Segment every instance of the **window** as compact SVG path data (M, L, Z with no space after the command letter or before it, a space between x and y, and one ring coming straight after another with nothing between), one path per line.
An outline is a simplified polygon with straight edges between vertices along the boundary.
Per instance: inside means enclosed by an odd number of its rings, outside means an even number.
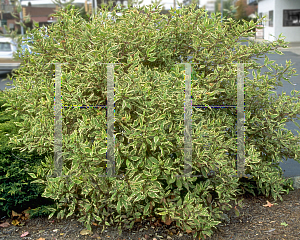
M11 44L10 43L2 42L0 44L0 51L6 51L10 52L11 50Z
M259 13L259 19L263 17L263 14L261 13ZM263 25L263 22L258 22L260 23L256 23L259 25Z
M283 10L283 26L300 26L300 9L296 9L298 10Z
M269 27L273 27L273 10L271 11L269 11Z
M3 27L7 25L7 20L6 19L2 19L1 21L0 19L0 26Z

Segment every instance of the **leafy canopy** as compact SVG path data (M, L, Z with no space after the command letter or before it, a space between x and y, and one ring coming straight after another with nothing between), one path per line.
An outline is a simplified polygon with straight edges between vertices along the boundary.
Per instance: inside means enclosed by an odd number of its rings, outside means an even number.
M281 39L269 44L249 43L248 47L239 44L241 37L254 36L249 30L256 28L253 20L240 25L230 18L221 22L220 13L209 18L203 9L194 10L195 5L189 8L171 9L170 16L159 15L160 8L154 4L140 8L116 9L111 13L117 22L107 18L107 7L102 8L101 13L87 23L72 6L62 9L54 15L61 20L48 28L48 37L44 39L44 32L34 28L31 32L36 40L32 45L38 54L23 54L21 67L14 72L13 84L17 86L6 93L8 109L23 118L18 134L10 138L10 142L15 144L17 149L41 152L54 151L54 66L48 63L69 63L62 66L61 81L63 106L105 105L107 94L107 66L99 63L122 63L114 66L115 100L115 147L116 175L125 174L124 179L97 177L105 173L106 161L107 118L104 109L63 108L62 112L63 120L63 143L64 163L62 175L67 177L52 177L54 158L46 157L42 168L31 175L46 186L43 196L57 200L57 209L52 209L51 217L55 214L60 218L78 214L82 222L90 229L92 220L109 225L116 221L120 226L132 227L136 219L159 215L166 224L176 220L177 226L202 237L212 234L212 228L220 223L222 210L228 209L228 202L244 191L253 193L255 189L266 195L271 194L275 199L292 188L291 181L282 178L282 170L276 165L284 155L299 160L299 138L284 128L285 122L295 119L299 113L299 93L292 90L292 97L283 95L270 98L269 94L275 86L282 85L281 80L289 81L289 77L296 74L289 60L285 67L279 66L265 56L264 66L258 65L255 60L271 51L282 54L277 47L286 47L286 42ZM184 163L184 91L185 87L184 67L175 63L187 62L187 56L192 56L193 79L192 84L193 105L236 105L236 87L237 71L235 63L244 63L244 76L251 69L257 69L257 75L252 70L253 79L245 78L245 173L254 176L251 181L229 177L236 173L236 109L227 108L222 110L193 108L192 134L193 140L193 175L203 174L201 178L176 178L175 175L183 175ZM260 75L260 69L265 66L277 70ZM210 176L210 170L214 170L216 175ZM116 11L122 12L122 16L117 16Z

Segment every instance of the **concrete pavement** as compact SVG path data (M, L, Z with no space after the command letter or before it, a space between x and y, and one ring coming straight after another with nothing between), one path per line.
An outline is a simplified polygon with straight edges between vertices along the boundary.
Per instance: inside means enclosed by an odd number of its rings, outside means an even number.
M299 55L300 58L300 42L292 42L286 45L288 45L288 48L277 48L284 53L286 52L290 52L296 55L294 58L296 57L296 63ZM284 168L285 169L287 170L292 168L296 169L299 169L299 163L290 159L288 159L288 161L280 163L279 165L285 172ZM300 189L300 173L298 174L293 174L293 176L288 176L291 174L286 174L284 171L283 177L293 179L294 182L293 187L296 189ZM269 41L262 39L257 39L249 37L248 40L257 42L258 43L268 43ZM291 56L291 54L287 53L285 54L288 54L290 58ZM292 130L293 126L291 129L287 128L290 129L288 130Z
M277 48L281 51L290 51L300 56L300 42L292 42L286 45L288 45L288 48ZM252 37L248 37L248 38L250 41L254 41L258 43L268 43L269 41L262 39L256 39Z

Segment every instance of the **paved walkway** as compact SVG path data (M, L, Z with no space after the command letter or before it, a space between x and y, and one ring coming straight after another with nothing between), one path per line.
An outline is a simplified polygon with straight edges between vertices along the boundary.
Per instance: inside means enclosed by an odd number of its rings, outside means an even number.
M290 42L292 43L288 44L288 48L277 48L284 53L284 52L289 51L300 56L300 42ZM300 174L298 174L299 176L290 177L286 177L284 178L289 178L293 179L294 182L293 187L296 189L300 189ZM247 38L250 40L252 40L259 43L265 42L269 42L269 41L262 39Z
M292 42L288 44L288 48L277 48L281 51L290 51L300 56L300 42ZM252 40L259 43L265 42L269 42L268 40L260 39L255 39L250 37L247 39Z

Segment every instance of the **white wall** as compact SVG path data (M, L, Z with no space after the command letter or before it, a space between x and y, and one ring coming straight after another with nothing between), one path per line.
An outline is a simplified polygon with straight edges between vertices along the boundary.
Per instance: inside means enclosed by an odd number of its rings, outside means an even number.
M266 16L266 19L268 20L269 18L269 11L273 10L274 11L273 16L274 20L276 18L275 5L276 0L263 0L258 2L258 10L257 10L259 14L262 13L262 16ZM267 40L273 41L273 39L270 35L270 34L275 35L275 21L273 21L273 27L269 27L269 22L270 21L265 21L263 22L264 28L264 39Z
M283 26L283 10L287 10L296 9L300 10L300 1L298 0L276 0L276 12L277 20L275 17L274 19L276 26L275 34L278 39L279 34L283 32L283 36L286 36L285 41L290 42L300 42L300 26Z
M300 9L300 0L262 0L258 2L258 13L262 13L262 14L267 16L267 19L269 19L269 11L273 10L273 27L269 27L269 22L263 22L264 28L264 39L271 41L277 40L281 32L285 37L285 41L290 42L300 42L300 26L291 26L283 27L283 10ZM274 35L275 37L270 36L270 34Z

